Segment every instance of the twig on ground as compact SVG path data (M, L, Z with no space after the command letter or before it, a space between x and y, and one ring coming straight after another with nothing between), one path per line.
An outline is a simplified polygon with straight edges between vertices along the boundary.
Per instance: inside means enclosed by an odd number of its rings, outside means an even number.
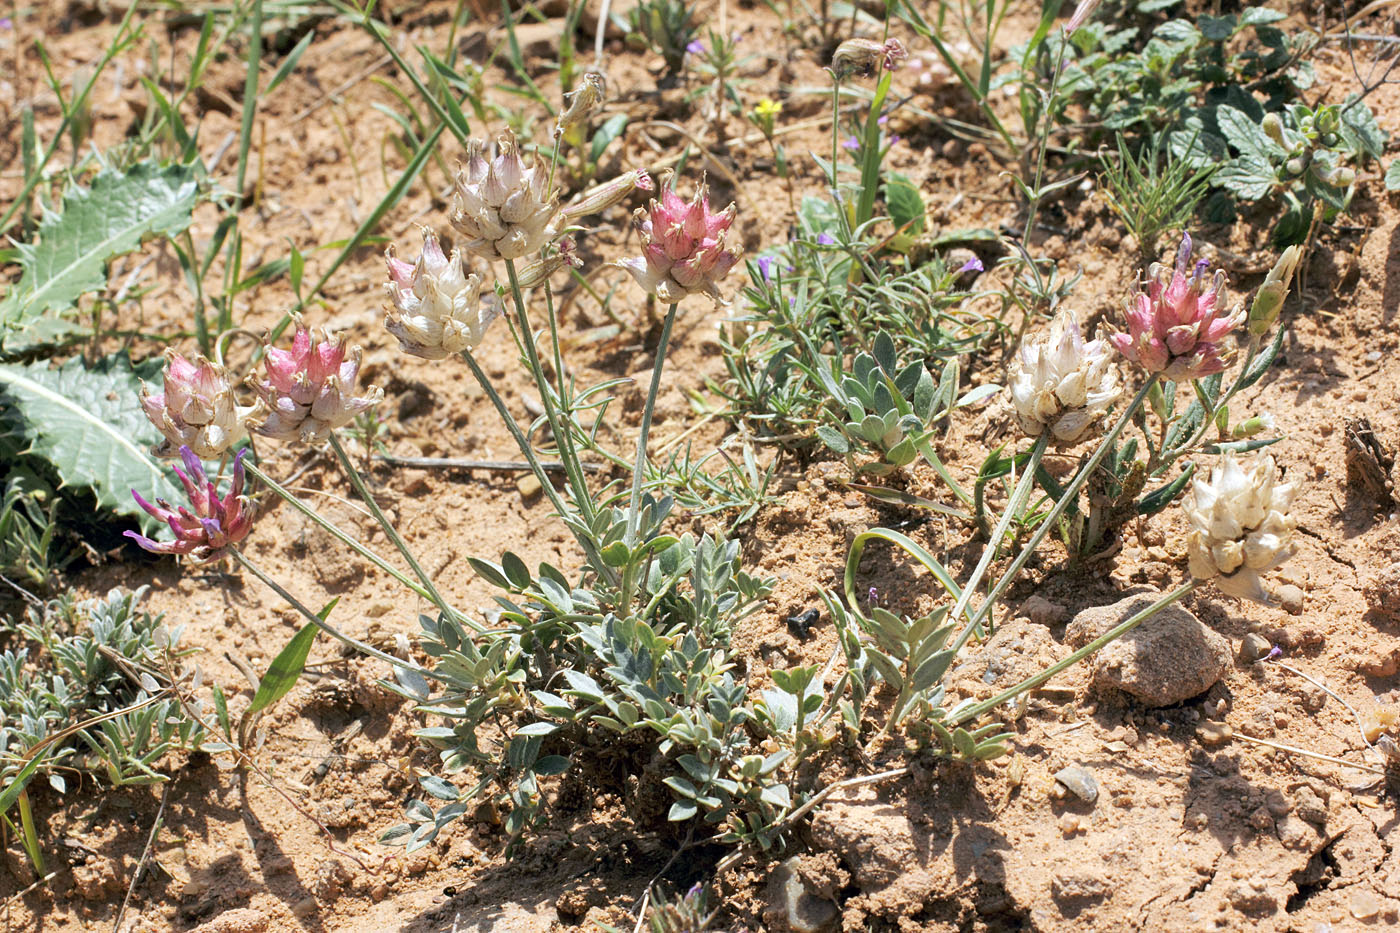
M1293 746L1277 743L1236 732L1233 736L1234 739L1256 744L1277 750L1291 753L1385 776L1386 772L1382 769L1368 765L1358 763Z
M376 454L375 459L394 466L427 469L477 469L495 471L528 471L532 469L531 465L526 461L484 460L476 460L456 458L402 457L385 454ZM565 468L563 463L556 461L542 461L540 466L547 471L562 472ZM580 464L585 471L597 472L607 468L607 464L585 463Z

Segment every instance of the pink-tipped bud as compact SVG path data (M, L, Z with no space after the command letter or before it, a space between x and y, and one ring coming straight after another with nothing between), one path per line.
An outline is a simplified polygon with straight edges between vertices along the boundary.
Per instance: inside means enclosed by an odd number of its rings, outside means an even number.
M1183 234L1174 269L1168 270L1156 263L1149 270L1150 280L1146 294L1140 291L1130 299L1126 312L1127 332L1115 334L1109 339L1124 357L1150 373L1160 373L1166 378L1178 382L1222 372L1230 355L1220 342L1245 319L1243 309L1223 312L1225 277L1222 271L1211 273L1208 261L1201 259L1192 264L1192 243L1189 235Z
M459 166L455 188L455 206L449 221L468 239L462 246L464 251L487 260L516 259L536 253L557 233L553 222L558 212L557 198L554 191L546 191L548 168L531 155L528 164L521 155L514 134L508 133L499 140L494 156L488 152L485 142L474 140L469 142L467 164Z
M174 541L160 542L132 531L124 533L144 549L153 553L190 555L199 563L215 561L223 556L225 549L244 539L251 530L254 517L250 501L243 495L244 473L242 460L247 450L240 450L235 458L230 488L224 496L219 497L215 484L206 477L198 456L187 446L181 446L178 451L186 469L175 467L174 472L184 486L190 507L172 505L160 498L154 506L133 490L133 498L148 514L166 524L174 535Z
M295 320L297 332L290 350L280 350L268 344L265 348L265 377L256 387L259 397L259 409L254 415L262 419L257 433L279 440L301 440L309 443L323 441L331 430L344 426L383 399L383 389L371 386L363 397L354 395L363 353L357 345L347 353L342 341L326 332L317 340L298 316Z
M719 212L711 211L706 185L702 184L692 200L687 202L674 191L674 177L667 177L662 184L658 199L653 199L646 210L640 209L633 215L642 240L643 256L620 261L618 265L628 270L646 291L669 303L675 303L690 295L705 294L717 304L724 304L717 283L738 262L742 249L728 249L726 242L736 211L734 204Z
M181 447L190 447L199 458L214 459L222 455L247 433L243 421L253 409L237 407L231 377L225 368L197 355L192 362L168 347L164 355L167 363L162 391L156 394L144 385L141 390L141 404L147 416L164 437L162 443L152 448L152 454L159 457L176 457Z
M581 218L600 212L625 201L636 191L650 192L655 189L650 175L644 170L633 170L625 173L604 184L597 186L582 194L562 209L561 214L565 225L574 223Z
M404 352L429 360L440 360L451 354L473 349L482 339L486 330L499 314L495 306L485 306L480 302L481 282L478 276L466 274L459 251L454 249L450 256L444 255L434 231L424 230L424 247L416 264L410 264L396 258L392 244L386 254L390 279L385 288L393 307L387 309L385 326L399 341Z

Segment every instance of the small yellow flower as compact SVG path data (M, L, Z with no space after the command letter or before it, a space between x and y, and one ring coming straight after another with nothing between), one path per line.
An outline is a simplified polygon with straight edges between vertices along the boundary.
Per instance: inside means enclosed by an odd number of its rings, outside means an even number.
M773 118L782 111L782 104L771 99L767 98L762 98L755 107L755 113L761 118L769 119Z

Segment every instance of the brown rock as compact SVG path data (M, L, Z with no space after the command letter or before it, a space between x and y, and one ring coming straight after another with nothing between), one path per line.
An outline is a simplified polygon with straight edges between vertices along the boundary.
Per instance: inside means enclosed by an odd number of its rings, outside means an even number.
M225 912L194 929L191 933L263 933L267 928L268 920L262 912L251 908L237 908Z
M1230 642L1201 624L1191 613L1176 603L1163 609L1123 637L1103 647L1091 661L1093 683L1125 692L1151 707L1169 706L1205 692L1225 673L1231 662ZM1065 631L1066 641L1080 648L1155 602L1161 594L1146 591L1110 605L1086 609L1077 614Z

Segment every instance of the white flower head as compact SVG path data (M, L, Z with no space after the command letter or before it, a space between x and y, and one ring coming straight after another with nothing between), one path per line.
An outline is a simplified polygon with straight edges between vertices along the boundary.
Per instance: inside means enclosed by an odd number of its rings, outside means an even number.
M1185 508L1193 529L1188 540L1189 570L1197 580L1212 580L1226 594L1267 604L1271 601L1259 575L1282 564L1292 553L1291 541L1296 522L1288 511L1297 493L1297 483L1282 483L1274 459L1261 453L1241 464L1230 452L1211 471L1209 480L1195 479L1192 500Z
M481 282L478 276L466 273L459 250L454 249L449 256L444 254L434 231L425 230L423 251L415 264L397 259L392 245L386 253L390 281L385 286L392 305L386 312L385 327L397 338L404 352L430 360L440 360L452 354L475 348L499 313L495 306L484 306L480 300Z
M517 259L536 253L558 233L553 223L559 209L556 193L546 189L548 182L548 166L540 163L533 153L527 160L521 156L519 142L508 132L498 142L494 152L489 151L485 142L475 139L468 141L467 164L459 166L455 188L455 205L449 221L467 238L463 250L487 260Z
M1026 338L1009 372L1009 382L1018 423L1029 436L1037 437L1048 431L1056 444L1073 445L1097 425L1123 391L1108 343L1100 338L1085 342L1073 311L1063 310L1054 318L1047 333L1039 338Z

